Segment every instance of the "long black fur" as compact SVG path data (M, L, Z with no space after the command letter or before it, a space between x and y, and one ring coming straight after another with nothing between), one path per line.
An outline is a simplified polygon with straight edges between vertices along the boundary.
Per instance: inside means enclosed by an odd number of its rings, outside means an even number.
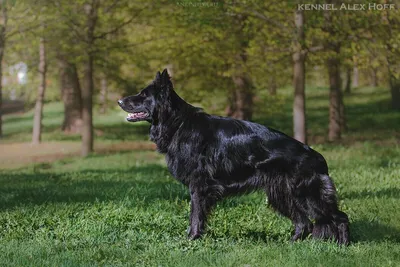
M190 188L191 201L190 224L188 232L190 239L197 239L204 233L207 216L218 200L228 196L260 189L266 192L269 204L277 211L291 220L294 226L293 241L304 238L310 234L315 238L336 240L340 244L349 244L349 221L347 215L338 209L335 186L328 174L327 164L323 156L308 146L276 130L251 122L206 114L200 109L192 106L179 97L173 89L168 73L165 69L161 75L158 71L155 81L136 95L126 97L119 101L121 108L130 113L144 112L148 115L144 118L126 118L131 122L146 120L151 123L150 138L157 146L159 152L165 154L168 168L174 177ZM314 224L309 220L314 220Z

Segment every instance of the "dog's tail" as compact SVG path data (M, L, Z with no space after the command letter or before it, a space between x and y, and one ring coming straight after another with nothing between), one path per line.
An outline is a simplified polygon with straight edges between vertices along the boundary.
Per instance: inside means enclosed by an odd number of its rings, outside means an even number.
M349 223L348 216L343 212L338 210L336 215L335 213L331 218L327 218L317 219L313 227L312 237L320 239L334 240L340 244L344 245L348 245L350 241L349 238Z
M349 220L347 215L343 212L338 209L337 201L336 196L336 190L333 183L331 179L328 175L320 175L320 185L321 183L319 198L317 205L312 205L311 207L315 216L315 222L312 234L314 238L333 240L337 241L339 244L348 245L350 241L349 238Z

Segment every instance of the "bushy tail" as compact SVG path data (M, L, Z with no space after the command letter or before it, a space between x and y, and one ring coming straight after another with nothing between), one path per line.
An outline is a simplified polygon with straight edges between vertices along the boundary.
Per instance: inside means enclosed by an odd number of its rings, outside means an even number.
M328 175L320 175L320 181L321 187L320 189L319 200L314 203L318 205L312 205L314 209L315 221L312 234L314 238L319 238L323 239L334 240L338 242L339 244L348 245L350 241L349 236L349 220L347 214L346 214L338 209L337 201L336 196L336 190L333 183L331 179Z
M339 244L348 245L350 241L349 236L349 223L348 216L343 212L338 210L336 214L333 215L333 217L327 220L326 218L316 220L314 225L312 234L314 238L324 239L329 240L336 240Z

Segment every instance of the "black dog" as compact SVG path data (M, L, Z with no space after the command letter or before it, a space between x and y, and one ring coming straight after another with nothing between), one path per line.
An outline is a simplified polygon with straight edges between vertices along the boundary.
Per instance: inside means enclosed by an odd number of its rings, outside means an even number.
M265 190L270 206L293 221L295 230L292 240L302 239L311 233L314 238L331 239L343 244L349 244L349 221L347 215L338 209L335 186L328 174L328 167L322 155L305 145L278 131L251 122L210 115L187 103L177 95L170 80L168 73L165 69L162 74L158 72L154 81L137 95L126 97L118 101L122 109L130 114L127 118L128 122L145 121L151 122L150 135L151 139L157 146L158 151L165 154L168 167L173 176L190 188L191 204L189 238L194 239L198 238L203 234L207 216L217 201L226 196L247 192L258 189ZM314 219L314 226L310 220Z

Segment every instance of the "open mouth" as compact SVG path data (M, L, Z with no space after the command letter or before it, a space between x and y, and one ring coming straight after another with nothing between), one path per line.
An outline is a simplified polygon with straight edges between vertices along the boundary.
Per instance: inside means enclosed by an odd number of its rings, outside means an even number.
M128 115L126 119L129 121L137 121L145 119L150 115L146 112L136 112L134 113L128 113Z

